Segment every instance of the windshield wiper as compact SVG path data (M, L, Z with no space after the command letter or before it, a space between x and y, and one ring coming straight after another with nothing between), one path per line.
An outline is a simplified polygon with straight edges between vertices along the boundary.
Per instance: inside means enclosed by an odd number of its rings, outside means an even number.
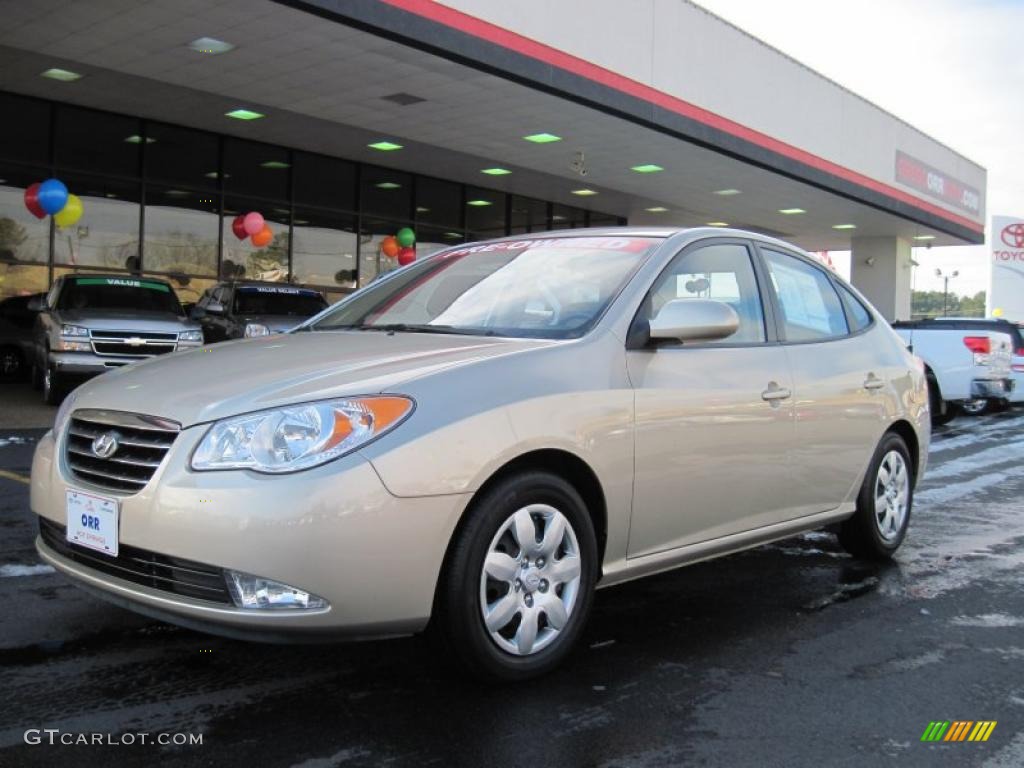
M456 335L489 336L497 336L496 332L482 329L460 328L448 325L422 324L390 323L389 324L371 325L366 324L350 326L353 330L413 333L430 333Z

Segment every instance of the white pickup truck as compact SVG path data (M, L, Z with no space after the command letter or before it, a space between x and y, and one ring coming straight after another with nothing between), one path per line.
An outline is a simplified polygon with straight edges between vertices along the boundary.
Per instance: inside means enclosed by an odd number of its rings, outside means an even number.
M894 330L906 340L909 350L925 361L933 423L940 424L948 422L962 409L977 414L993 402L1008 402L1014 395L1014 381L1012 377L1012 364L1015 351L1019 351L1020 331L1007 321L964 318L936 318L916 321L896 321L893 325Z

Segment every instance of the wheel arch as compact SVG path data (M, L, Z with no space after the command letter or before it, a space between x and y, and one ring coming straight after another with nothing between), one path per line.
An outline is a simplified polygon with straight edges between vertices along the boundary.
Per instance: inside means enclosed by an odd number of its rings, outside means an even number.
M904 419L900 419L891 424L886 432L896 434L902 438L906 444L911 456L912 465L914 469L914 478L916 482L920 474L920 470L921 466L920 461L920 442L914 428L910 422Z

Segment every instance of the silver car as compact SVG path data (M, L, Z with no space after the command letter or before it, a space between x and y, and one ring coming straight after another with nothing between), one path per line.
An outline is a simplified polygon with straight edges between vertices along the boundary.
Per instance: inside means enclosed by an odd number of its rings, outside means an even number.
M571 651L591 610L595 589L834 524L843 545L858 557L889 558L904 538L930 438L927 389L921 364L857 292L806 254L783 242L741 231L614 229L550 233L461 246L419 260L343 300L289 334L227 343L137 364L90 382L69 397L34 455L30 502L40 521L40 555L88 591L145 614L231 636L279 641L402 635L430 628L473 673L500 680L522 679L548 671Z

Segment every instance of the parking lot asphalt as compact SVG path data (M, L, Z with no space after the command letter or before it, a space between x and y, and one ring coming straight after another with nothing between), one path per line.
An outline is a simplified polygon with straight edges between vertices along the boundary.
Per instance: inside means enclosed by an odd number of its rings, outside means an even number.
M1024 765L1024 413L1019 411L956 421L936 432L926 480L919 490L907 540L893 564L860 562L843 553L830 533L814 533L599 592L588 631L567 664L545 679L518 686L480 686L451 671L423 638L323 646L271 646L214 638L140 617L84 594L39 561L33 547L36 526L24 481L39 430L0 430L0 722L0 766L302 766L624 766L982 766L996 768ZM58 729L67 734L201 733L201 746L25 744L26 729ZM987 743L927 743L919 741L929 722L938 720L998 721Z

